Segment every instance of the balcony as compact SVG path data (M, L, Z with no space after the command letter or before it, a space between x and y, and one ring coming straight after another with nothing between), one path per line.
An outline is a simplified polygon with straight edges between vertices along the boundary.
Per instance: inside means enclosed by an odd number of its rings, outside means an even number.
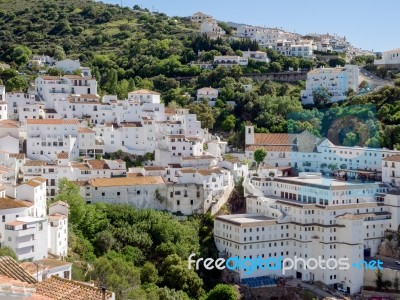
M34 238L33 240L32 238L31 240L23 242L17 242L16 249L21 249L34 246L35 242Z
M31 235L37 233L37 231L36 227L31 228L16 230L11 230L6 228L6 230L15 232L14 233L14 236L19 237L21 237Z

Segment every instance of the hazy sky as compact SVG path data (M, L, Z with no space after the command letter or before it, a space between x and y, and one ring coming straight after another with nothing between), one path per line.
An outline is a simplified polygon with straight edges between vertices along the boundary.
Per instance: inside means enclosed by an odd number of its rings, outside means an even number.
M149 9L165 13L171 16L189 16L195 12L200 11L211 15L218 20L272 27L278 27L303 34L312 33L335 33L346 37L354 46L375 51L384 51L400 47L400 0L385 0L381 1L371 0L330 0L288 0L284 1L250 0L244 1L230 0L144 0L122 0L122 5L132 7L136 4ZM103 0L104 3L121 4L121 0Z

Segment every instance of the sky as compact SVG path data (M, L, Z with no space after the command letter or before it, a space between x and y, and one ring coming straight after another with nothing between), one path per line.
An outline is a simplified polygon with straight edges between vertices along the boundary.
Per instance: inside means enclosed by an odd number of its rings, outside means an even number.
M355 46L366 50L381 51L400 48L400 20L399 16L400 6L400 0L385 0L381 1L371 0L290 0L283 1L253 0L242 1L234 0L140 0L103 0L103 2L114 4L120 4L131 7L138 5L144 8L164 13L170 16L189 16L198 11L211 15L217 20L271 27L276 27L302 34L315 33L327 33L345 36L349 42Z

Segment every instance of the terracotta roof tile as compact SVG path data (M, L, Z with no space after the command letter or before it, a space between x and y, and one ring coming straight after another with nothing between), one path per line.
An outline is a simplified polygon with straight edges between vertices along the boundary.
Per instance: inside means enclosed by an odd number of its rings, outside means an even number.
M95 170L102 169L110 169L110 168L107 163L103 160L89 160L85 163L87 163L91 169L97 169Z
M131 94L145 94L160 95L160 93L153 91L152 91L145 89L141 89L139 90L133 91L128 93L128 95Z
M78 129L78 132L81 133L94 133L96 132L91 129L86 127L82 127Z
M394 155L384 158L385 161L400 162L400 154L395 154L397 155Z
M131 177L109 178L99 178L90 180L90 184L94 187L99 187L122 186L144 185L148 185L165 184L164 181L161 176L144 176L140 177Z
M26 121L28 125L72 125L79 124L79 120L77 119L27 119Z
M254 136L254 145L292 145L293 143L293 139L289 134L281 133L255 133Z
M29 160L25 162L24 166L47 166L48 164L48 162L44 161L33 160Z
M22 184L22 185L27 184L25 185L29 185L33 187L37 187L46 182L46 179L40 177L36 177L34 178L33 178L23 183Z
M0 210L6 209L21 208L26 208L27 206L23 201L19 201L14 199L6 198L0 198Z
M267 151L276 152L287 152L291 151L292 147L290 146L281 146L277 145L273 146L269 146L265 145L266 146L253 145L249 145L251 146L246 146L245 150L248 151L254 151L261 148Z
M11 158L21 159L25 159L25 154L23 153L10 153L9 156Z
M101 289L82 283L74 281L61 278L56 276L52 276L52 277L44 281L40 282L36 284L36 289L38 294L42 295L56 299L63 300L98 300L102 299L102 293ZM111 299L113 294L109 291L106 291L106 299Z
M0 128L18 128L20 127L19 122L12 120L0 120Z
M3 275L13 279L28 283L32 283L33 285L37 281L20 266L18 264L14 259L8 256L1 256L0 259L0 275Z
M65 152L61 152L57 153L57 159L69 159L69 153Z
M59 80L62 78L59 76L53 76L47 75L43 75L38 78L40 78L44 80Z
M63 201L58 201L56 202L55 202L49 205L49 207L51 207L57 205L61 205L66 207L69 208L69 204Z

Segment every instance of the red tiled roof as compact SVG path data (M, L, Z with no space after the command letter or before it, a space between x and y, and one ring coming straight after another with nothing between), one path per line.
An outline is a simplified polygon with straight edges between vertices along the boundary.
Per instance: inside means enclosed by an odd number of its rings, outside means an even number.
M246 151L254 151L261 148L267 151L276 152L287 152L291 151L292 147L287 145L288 146L282 145L270 145L272 146L264 145L249 145L251 146L246 146Z
M81 133L94 133L96 132L91 129L86 127L82 127L78 129L78 132Z
M56 299L63 300L98 300L102 299L102 292L100 288L95 287L82 283L75 281L64 279L57 276L53 276L45 281L40 282L36 284L36 290L38 294L42 295ZM109 291L106 291L106 299L111 299L113 294Z
M43 75L38 78L40 78L44 80L60 80L60 76L53 76L47 75Z
M19 122L12 120L0 120L0 128L18 128L20 127Z
M57 159L69 159L69 153L65 152L61 152L57 153Z
M0 198L0 210L6 209L21 208L25 208L28 206L22 201L18 201L14 199L6 198Z
M0 275L3 275L13 279L28 283L32 283L32 284L36 283L36 280L21 267L18 264L14 259L8 256L1 256L0 259Z
M130 94L145 94L160 95L160 93L153 91L152 91L145 89L142 89L134 91L127 93Z
M397 155L394 155L384 158L385 161L400 162L400 154L395 154Z
M107 163L103 160L88 160L87 163L91 169L110 169L110 168Z
M79 120L77 119L28 119L26 120L28 125L64 125L79 124Z
M292 145L292 143L288 134L282 133L255 133L254 136L254 145Z

